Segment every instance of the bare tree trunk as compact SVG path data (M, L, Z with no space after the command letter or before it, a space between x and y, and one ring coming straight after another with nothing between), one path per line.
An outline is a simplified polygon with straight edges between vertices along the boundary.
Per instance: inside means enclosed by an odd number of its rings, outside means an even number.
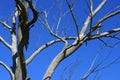
M19 57L14 55L13 58L13 65L12 69L15 76L15 80L22 80L22 71L21 70L20 59L18 58Z
M12 51L13 57L12 55L13 59L12 57L13 63L12 70L15 76L15 78L13 79L18 80L27 80L27 74L25 61L24 54L24 50L23 52L24 48L24 41L22 36L21 27L20 29L21 25L19 25L18 28L18 46L17 44L18 48L17 48L15 47L17 46L13 46ZM17 35L14 33L16 31L13 31L13 34ZM15 48L16 48L17 49L16 51ZM16 45L14 42L13 43Z
M14 53L13 58L13 72L15 75L15 80L29 80L29 78L27 78L27 72L25 60L24 54L25 56L24 51L24 46L26 49L26 51L28 46L29 40L29 33L31 25L32 25L37 21L38 17L38 13L35 9L33 5L31 0L26 0L25 4L23 0L15 0L16 4L16 9L18 13L16 17L18 18L18 40L16 41L18 41L17 45L18 43L17 47L17 51L18 52ZM28 19L28 8L30 8L33 13L33 19L29 20ZM26 4L30 6L29 7L27 6L26 5Z

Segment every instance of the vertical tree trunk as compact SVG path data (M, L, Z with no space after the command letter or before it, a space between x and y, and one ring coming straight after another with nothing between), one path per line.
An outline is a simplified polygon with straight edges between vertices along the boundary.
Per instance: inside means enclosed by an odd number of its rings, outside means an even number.
M16 56L17 54L13 56L13 71L15 75L15 80L22 80L22 73L21 69L20 60L18 56Z
M13 56L12 60L13 58L13 63L12 70L15 75L15 80L28 80L27 77L27 73L25 61L24 54L24 42L21 32L21 28L19 27L21 27L19 24L18 28L19 26L18 31L18 43L17 50L15 51L13 51Z

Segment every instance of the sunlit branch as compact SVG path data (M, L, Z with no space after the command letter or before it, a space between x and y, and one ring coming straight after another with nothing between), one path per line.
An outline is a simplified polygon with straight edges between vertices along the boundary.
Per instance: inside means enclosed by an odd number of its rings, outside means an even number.
M104 32L100 34L93 35L89 38L92 39L104 37L106 37L110 35L111 34L115 33L120 32L120 28L115 28L117 29L113 29L106 32Z
M119 10L120 6L119 4L118 6L113 9L106 14L110 14L118 10Z
M96 15L101 9L105 4L107 0L103 0L99 6L93 11L93 15Z
M18 14L18 12L17 7L15 11L15 12L12 18L12 22L13 28L11 30L11 39L12 43L11 47L12 55L15 55L17 51L17 41L16 28L16 22Z
M80 43L76 45L72 45L68 48L66 49L68 50L65 50L65 55L63 53L62 51L56 56L48 68L48 69L44 77L44 80L48 80L47 79L49 80L53 73L53 72L58 64L64 59L64 56L66 55L66 57L73 53L75 49L76 50L85 40L85 39L80 42ZM105 32L103 33L98 36L97 35L93 36L92 35L90 39L95 39L100 37L104 37L113 33L118 32L120 31L120 28L116 28L118 29L109 30L111 31ZM73 44L74 44L74 43L73 42ZM70 52L69 53L69 51L70 51ZM55 63L55 61L56 61L56 62ZM53 65L54 65L54 66L53 67ZM51 71L50 72L50 70L51 70Z
M90 15L87 15L91 17L90 22L90 29L89 30L90 32L88 36L90 36L91 32L92 34L91 28L92 30L93 18L93 1L91 0L88 1L90 2L89 4L87 0L85 0L85 1L90 12ZM86 43L87 43L87 42L86 41Z
M6 28L11 29L11 26L10 26L5 22L0 21L0 25L1 24Z
M120 10L116 11L112 13L106 15L102 18L99 20L98 21L92 28L91 31L88 32L86 36L90 34L90 33L95 31L95 30L101 26L98 26L102 24L101 23L112 17L116 16L116 15L120 14Z
M29 64L39 53L48 47L58 42L61 42L61 40L59 39L55 40L53 40L43 45L34 52L33 53L26 61L26 64ZM64 38L67 40L75 40L77 38L73 37L68 37L70 38Z
M91 14L91 13L90 13L83 26L79 34L80 37L83 37L88 25L89 25L89 24L91 20L91 18L92 18L98 13L105 4L106 2L106 0L103 0L99 6L93 11L92 10L92 17L90 16Z
M80 37L84 36L84 32L86 31L87 27L91 20L91 18L93 18L93 17L103 6L105 4L106 0L102 0L104 1L94 10L96 11L91 11L83 26L79 34ZM92 17L91 16L92 13ZM91 4L92 6L92 3ZM91 10L91 9L90 8L90 10ZM91 30L90 29L90 31L91 31Z
M47 80L48 79L49 80L51 77L55 69L61 61L65 58L66 50L68 46L68 41L58 35L54 33L50 27L49 23L48 22L48 16L47 18L48 14L45 12L44 11L45 20L45 24L44 22L42 23L48 30L52 36L57 37L55 38L62 40L60 41L64 43L64 44L63 48L59 54L55 57L49 66L43 78L43 80Z
M110 18L119 14L120 14L120 10L116 11L110 14L108 14L104 17L97 22L100 23Z
M18 15L18 11L16 7L14 14L12 18L13 28L15 26L16 28L16 19Z
M90 0L90 11L91 15L89 16L91 16L90 27L90 32L91 34L91 30L93 22L93 11L92 13L93 9L93 2L94 1Z
M61 40L54 40L45 44L39 48L34 52L33 53L26 61L26 64L29 64L40 52L53 44L54 44L60 41Z
M0 36L0 40L4 45L10 49L11 49L11 45L8 43Z
M17 51L17 38L16 33L13 28L13 32L11 34L12 45L11 46L12 55L15 55Z
M93 0L90 0L90 11L93 11Z
M9 73L11 77L11 80L16 80L14 79L14 75L13 72L11 70L4 62L0 61L0 65L2 65Z
M53 75L54 71L61 61L65 59L66 55L66 50L68 45L67 41L66 41L63 48L59 54L58 52L58 55L53 59L46 72L43 78L43 80L50 80L51 76Z
M111 18L119 14L120 14L120 10L116 11L112 13L106 15L102 18L99 20L98 21L92 28L91 30L92 32L96 30L98 27L98 25L110 18ZM89 31L88 35L90 33Z

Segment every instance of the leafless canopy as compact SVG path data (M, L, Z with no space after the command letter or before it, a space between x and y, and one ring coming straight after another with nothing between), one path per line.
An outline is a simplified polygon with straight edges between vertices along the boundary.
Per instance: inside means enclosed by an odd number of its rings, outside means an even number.
M12 25L10 25L5 21L0 21L0 25L1 23L5 28L9 30L11 34L11 43L13 44L9 44L1 35L0 38L0 42L2 42L7 48L11 50L13 63L12 70L4 63L1 61L0 60L0 65L4 66L6 70L10 73L12 80L29 80L29 78L27 76L27 72L26 67L39 53L50 46L61 41L64 45L62 49L58 54L52 61L48 67L46 72L43 78L43 80L50 80L50 79L54 72L56 68L60 63L62 61L66 58L72 54L86 42L87 44L87 41L97 39L99 40L107 46L111 47L103 40L101 38L105 37L106 38L113 38L119 40L120 40L120 38L116 36L120 33L120 28L115 28L105 31L101 31L101 28L105 28L102 26L103 22L104 22L113 17L119 14L120 14L120 10L113 10L109 12L104 16L98 20L93 24L93 19L99 11L103 8L107 1L108 0L101 0L100 4L94 9L93 10L94 5L93 0L85 0L89 10L89 13L87 17L82 26L79 26L78 24L79 22L77 21L73 11L75 7L74 2L74 0L71 0L71 2L67 0L65 0L67 5L68 9L65 13L60 16L57 23L55 31L52 28L54 27L49 24L48 15L49 17L49 11L44 11L46 10L41 11L37 11L35 7L35 4L33 4L32 0L14 0L16 5L15 7L15 11L13 15L10 20L12 21ZM24 55L24 46L26 49L27 50L29 42L29 34L31 27L35 27L34 25L37 21L44 26L55 39L42 45L38 49L33 52L29 58L25 60ZM74 24L77 35L73 37L69 36L62 36L58 34L59 28L61 21L65 15L69 13L70 14ZM91 65L91 66L87 73L83 78L82 80L86 80L84 79L88 77L93 70L96 71L96 68L93 69L92 64ZM31 10L33 16L31 20L29 17L29 10ZM74 42L71 44L69 44L69 40L71 40ZM39 17L40 16L41 16L45 19L44 20ZM94 63L95 59L94 61L93 59L93 65ZM37 3L37 1L34 2Z

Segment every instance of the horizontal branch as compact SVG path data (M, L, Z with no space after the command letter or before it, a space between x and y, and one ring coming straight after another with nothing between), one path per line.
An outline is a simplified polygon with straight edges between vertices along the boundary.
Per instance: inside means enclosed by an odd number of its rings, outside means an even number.
M11 70L4 62L0 61L0 65L2 65L9 73L11 77L11 80L16 80L14 79L14 75L13 72Z
M115 28L117 29L113 29L106 32L104 32L100 34L93 35L89 38L92 39L104 37L106 37L110 35L111 34L120 32L120 28Z

